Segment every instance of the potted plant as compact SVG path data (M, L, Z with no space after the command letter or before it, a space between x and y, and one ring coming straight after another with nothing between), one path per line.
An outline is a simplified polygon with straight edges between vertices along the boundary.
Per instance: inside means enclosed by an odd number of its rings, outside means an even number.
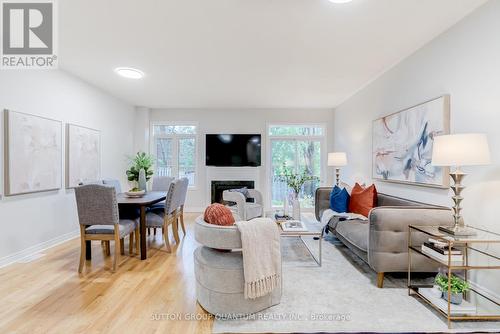
M469 291L470 287L469 283L463 280L456 275L452 275L450 279L451 291L451 297L450 302L457 305L461 304L463 300L463 293ZM442 274L438 274L435 279L435 283L443 294L443 299L448 300L448 287L449 285L447 276Z
M150 180L154 173L153 168L154 163L154 159L152 155L147 154L144 152L138 152L134 157L130 158L130 162L131 166L126 172L127 177L129 182L136 182L137 187L133 189L140 190L146 190L146 182Z
M294 173L288 168L284 165L282 169L282 173L276 175L276 177L279 181L283 182L292 190L293 194L292 206L293 208L293 215L292 215L294 219L300 220L300 209L299 194L302 188L306 182L319 180L320 179L316 176L311 175L304 169L302 173ZM285 199L286 202L289 199Z

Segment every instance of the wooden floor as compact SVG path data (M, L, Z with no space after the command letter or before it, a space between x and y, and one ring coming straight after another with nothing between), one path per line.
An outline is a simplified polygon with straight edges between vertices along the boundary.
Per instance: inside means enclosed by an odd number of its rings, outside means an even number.
M116 273L110 272L111 264L110 258L104 256L99 242L93 242L92 249L93 260L89 262L81 275L77 273L80 248L80 239L72 240L44 252L45 256L28 264L16 264L0 269L0 333L211 333L212 319L196 304L195 291L195 280L193 270L193 251L197 246L193 234L193 222L197 214L186 214L187 234L177 246L171 237L171 242L174 246L172 254L165 253L159 230L156 237L148 236L148 259L141 262L138 256L128 257L128 246Z

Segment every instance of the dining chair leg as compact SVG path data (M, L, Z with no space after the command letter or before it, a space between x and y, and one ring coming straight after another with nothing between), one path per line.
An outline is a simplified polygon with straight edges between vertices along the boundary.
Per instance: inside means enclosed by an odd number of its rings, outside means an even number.
M140 250L139 248L140 244L140 232L139 227L138 225L135 231L135 235L136 241L135 239L136 247L136 254L139 254Z
M181 206L181 210L180 219L181 227L184 235L186 235L186 232L184 222L184 208L185 207Z
M109 256L111 255L110 245L110 241L108 240L106 240L105 243L106 251L106 255Z
M114 239L115 241L114 250L115 254L114 254L112 271L115 272L117 267L117 263L119 262L120 256L120 248L121 240L119 236L119 232L117 231L117 227L115 227L115 235Z
M133 253L134 237L134 232L133 232L129 234L129 255L130 257Z
M172 227L174 238L176 242L177 243L181 242L180 241L178 230L178 220L179 219L175 218L172 223Z
M81 252L79 266L78 272L81 273L83 269L84 264L86 259L86 249L85 234L85 230L84 226L81 226Z
M151 233L150 228L147 228L147 235L150 235Z
M163 229L162 227L165 243L166 249L168 253L171 253L171 247L169 241L168 229L168 225L165 225Z
M119 245L120 249L120 254L123 255L125 254L124 247L124 238L121 238L120 241Z

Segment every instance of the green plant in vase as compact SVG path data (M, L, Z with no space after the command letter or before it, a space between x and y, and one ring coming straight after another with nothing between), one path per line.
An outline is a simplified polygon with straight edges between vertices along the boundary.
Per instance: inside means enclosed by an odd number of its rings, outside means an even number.
M300 211L299 194L303 187L305 183L320 180L317 176L312 175L304 169L301 173L296 173L294 172L284 164L280 172L279 170L275 176L278 181L283 182L287 185L287 187L293 191L294 198L292 203L293 209L293 218L299 220L300 220ZM287 199L284 200L287 201Z
M153 166L154 164L154 157L144 152L138 152L135 156L130 158L130 166L126 173L128 181L137 183L137 187L132 189L145 190L146 186L146 182L149 181L154 174Z
M457 305L462 303L463 299L463 293L470 290L470 284L459 277L455 275L451 275L450 281L451 291L451 297L450 302ZM443 298L448 301L448 289L449 285L447 276L440 273L436 276L435 280L435 284L438 286L439 290L443 292Z

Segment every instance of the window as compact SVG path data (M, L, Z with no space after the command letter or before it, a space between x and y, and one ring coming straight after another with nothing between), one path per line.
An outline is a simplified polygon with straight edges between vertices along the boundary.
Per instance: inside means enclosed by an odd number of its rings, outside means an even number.
M296 173L301 173L305 172L310 175L318 177L318 181L311 181L306 183L303 187L299 195L299 199L303 208L314 208L314 195L324 174L324 151L326 135L324 126L316 125L269 125L269 141L270 163L271 205L274 207L283 206L285 198L290 198L290 191L285 183L277 179L276 176L282 174L285 168Z
M193 187L196 183L196 150L197 146L196 125L178 125L152 124L152 147L151 151L156 160L155 167L157 176L169 176L178 178L187 177L189 180L189 186Z

